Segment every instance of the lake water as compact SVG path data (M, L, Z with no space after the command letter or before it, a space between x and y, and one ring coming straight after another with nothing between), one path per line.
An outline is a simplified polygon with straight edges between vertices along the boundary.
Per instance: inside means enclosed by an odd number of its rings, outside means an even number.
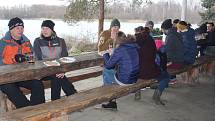
M63 37L68 36L72 36L79 39L84 38L89 38L91 42L96 42L98 37L97 38L98 26L98 21L89 22L85 21L78 22L77 24L71 25L70 25L65 22L61 20L52 20L55 22L55 26L54 30L57 32L58 36ZM25 29L24 33L33 43L34 39L40 35L41 27L41 26L43 19L29 20L25 20L24 18L24 25ZM134 28L138 27L139 26L143 26L146 24L143 22L134 22L131 21L127 22L121 22L121 26L120 30L126 33L127 34L134 34ZM10 20L0 20L0 37L2 37L8 30L8 21ZM109 29L110 23L110 21L106 20L104 23L104 30ZM155 24L155 28L160 28L160 24Z

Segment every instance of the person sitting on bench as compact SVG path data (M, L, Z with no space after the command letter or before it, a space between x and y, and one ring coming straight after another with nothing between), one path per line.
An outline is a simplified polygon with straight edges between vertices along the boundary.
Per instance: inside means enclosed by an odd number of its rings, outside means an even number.
M139 61L138 50L138 46L135 42L135 39L130 35L126 36L123 32L119 32L117 35L116 43L117 45L116 49L112 52L106 53L103 56L104 60L104 64L105 68L110 69L115 69L115 73L114 77L115 79L115 83L123 86L130 85L136 83L137 81L139 70ZM117 105L116 100L112 100L108 102L110 103L104 104L102 104L102 108L106 108L117 109ZM111 55L109 54L112 53Z
M40 60L47 59L52 59L57 58L64 57L68 56L68 53L65 41L57 36L55 30L54 32L54 27L55 23L53 21L49 20L44 20L41 26L41 36L35 39L33 48L34 48L36 59ZM61 99L60 98L61 90L61 86L66 95L67 96L71 95L77 92L72 83L71 84L63 72L59 74L53 75L51 75L46 77L40 80L51 80L51 100Z
M9 30L5 35L0 41L0 46L1 44L0 51L0 65L5 65L22 63L27 61L27 55L28 57L33 53L32 46L29 39L23 34L24 30L24 24L23 22L20 18L16 17L10 20L8 24L9 28ZM32 80L24 81L24 80L19 82L0 85L0 90L1 88L2 92L6 94L8 98L15 106L17 108L39 104L43 103L45 102L44 89L42 82L39 80L34 79ZM31 92L30 100L27 99L20 89L20 87L23 87L30 90Z

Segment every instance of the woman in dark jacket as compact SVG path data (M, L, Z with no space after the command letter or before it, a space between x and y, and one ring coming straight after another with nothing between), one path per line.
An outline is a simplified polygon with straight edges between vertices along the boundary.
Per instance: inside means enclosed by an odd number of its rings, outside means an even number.
M138 43L139 47L139 60L140 66L139 79L157 79L159 83L157 86L157 88L154 92L153 99L154 100L156 104L160 104L164 105L164 104L160 99L161 95L164 90L168 85L170 79L169 75L166 70L166 62L163 61L167 61L167 57L160 57L164 55L163 52L159 52L157 51L155 43L153 39L150 35L149 33L149 29L147 27L143 28L142 26L139 27L135 29L136 42Z
M57 37L57 36L54 30L54 22L50 20L44 20L41 26L41 37L36 38L33 46L36 58L36 59L40 60L47 59L52 59L59 58L63 57L68 56L67 48L65 43L64 39ZM68 96L71 95L77 92L72 83L70 83L64 73L59 74L53 75L44 78L41 80L51 80L51 100L55 100L60 98L61 90L61 86L67 97Z
M139 53L140 70L139 74L139 78L142 79L151 79L157 77L160 73L159 67L156 65L155 60L156 56L156 52L157 52L155 43L153 39L150 35L149 33L149 29L147 27L143 28L144 27L139 27L135 29L137 30L136 31L135 35L136 37L136 41L139 47L140 47L138 51Z

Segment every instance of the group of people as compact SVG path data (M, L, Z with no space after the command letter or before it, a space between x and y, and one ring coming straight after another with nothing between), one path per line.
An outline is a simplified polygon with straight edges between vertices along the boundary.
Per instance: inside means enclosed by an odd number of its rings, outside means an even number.
M131 85L137 82L155 78L159 83L153 88L156 88L152 97L156 104L165 105L165 104L161 99L162 92L167 88L170 81L175 78L175 75L171 75L167 72L167 68L172 69L179 69L186 65L193 64L197 55L197 43L195 37L196 31L185 21L180 21L178 18L173 21L169 19L164 20L161 25L161 30L166 36L164 44L157 43L153 36L153 29L154 23L151 21L146 22L145 27L141 26L134 29L135 33L134 35L127 35L120 30L121 25L119 19L113 19L111 22L110 29L104 31L99 35L98 50L98 54L104 57L104 61L103 74L102 74L104 86L109 85L118 84L124 86ZM19 17L11 18L8 24L9 30L0 41L0 65L4 65L22 63L28 61L26 57L33 53L36 60L53 59L68 56L67 48L64 39L58 37L54 29L55 23L51 20L44 20L41 25L41 33L38 38L35 39L33 46L31 44L28 38L23 34L24 30L24 23ZM17 108L44 103L45 101L43 81L47 80L51 80L51 100L60 99L61 87L67 96L71 95L77 92L72 83L70 83L64 73L59 73L61 74L49 75L39 80L36 79L25 81L24 80L19 82L0 85L1 91L6 94L9 99ZM100 106L103 108L117 109L116 98ZM21 92L20 87L23 87L31 90L30 100ZM209 38L214 37L214 23L207 23L207 27L213 32L207 34ZM208 46L214 46L215 39L209 39L208 44Z
M108 85L117 84L124 86L133 84L137 82L146 80L147 79L157 79L159 84L154 87L155 89L154 93L152 97L156 104L166 105L161 99L162 92L167 88L170 81L175 79L177 75L171 75L167 72L167 68L170 69L181 69L185 65L189 65L194 63L196 58L198 54L197 46L197 42L195 38L195 30L191 28L191 25L185 21L180 21L178 18L173 21L169 19L164 20L161 25L161 30L166 36L164 44L157 43L153 36L153 29L154 23L151 21L146 22L145 27L141 26L134 29L135 33L134 35L127 35L120 30L120 23L118 19L113 19L110 26L109 30L104 31L100 34L98 46L98 52L104 59L103 79L104 85ZM100 106L103 108L117 109L116 98ZM214 34L209 34L210 36L214 36ZM215 39L212 40L214 44Z
M210 55L214 55L215 45L215 27L213 22L206 22L201 25L200 26L200 27L195 30L196 37L197 43L197 44L199 47L198 49L200 53L200 56L202 56L206 54Z
M41 35L35 39L33 47L28 38L23 34L24 30L24 23L21 18L17 17L10 19L8 24L9 30L5 35L0 41L0 65L5 65L23 63L28 61L30 56L34 55L36 60L51 59L63 57L68 56L68 51L64 39L58 37L54 29L55 23L50 20L44 20L41 25ZM0 85L0 88L3 93L7 95L8 99L14 104L16 108L19 108L38 104L45 103L45 98L44 87L42 81L45 80L51 80L51 100L55 100L60 98L61 92L61 87L67 96L71 95L77 92L72 83L70 83L64 73L59 73L61 74L49 75L39 80L35 79L26 81L20 81L15 83L11 83ZM20 89L20 87L28 88L31 92L30 100L24 95Z

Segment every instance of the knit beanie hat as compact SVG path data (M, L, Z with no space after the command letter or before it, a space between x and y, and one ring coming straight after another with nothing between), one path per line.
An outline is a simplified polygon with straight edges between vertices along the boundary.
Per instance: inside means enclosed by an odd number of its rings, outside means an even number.
M181 21L178 19L174 19L173 22L175 24L179 23Z
M176 26L178 30L182 31L186 29L187 29L188 24L184 21L180 21L179 24L178 22Z
M41 26L42 27L47 27L51 29L53 32L54 30L55 23L53 21L49 20L44 20Z
M153 21L147 21L145 25L145 27L154 27L154 25Z
M111 22L110 28L112 28L114 26L118 26L120 29L120 24L119 20L115 18L115 20L114 18Z
M9 28L9 30L11 30L16 27L19 26L23 26L24 28L24 23L23 22L20 18L16 17L11 19L10 20L8 24Z
M162 25L161 23L161 27L162 29L166 29L166 30L170 28L172 28L172 24L173 26L172 21L171 19L165 19L167 20L163 21Z

